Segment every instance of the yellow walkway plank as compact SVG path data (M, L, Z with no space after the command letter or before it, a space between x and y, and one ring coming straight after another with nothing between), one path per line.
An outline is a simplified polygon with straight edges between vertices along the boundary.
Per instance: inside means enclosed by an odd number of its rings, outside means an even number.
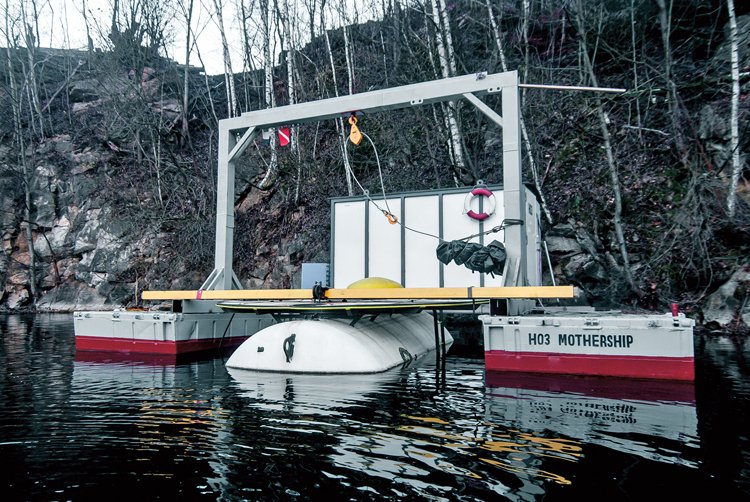
M440 288L388 288L366 289L329 289L324 292L327 299L496 299L572 298L576 298L576 289L572 286L520 286L518 287L462 287ZM163 291L143 291L142 300L268 300L313 299L312 289L268 289L266 290L185 290Z

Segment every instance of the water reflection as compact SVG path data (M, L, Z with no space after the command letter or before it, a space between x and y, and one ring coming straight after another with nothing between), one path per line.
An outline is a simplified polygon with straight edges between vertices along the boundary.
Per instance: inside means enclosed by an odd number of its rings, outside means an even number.
M696 338L696 354L701 354L700 365L697 369L696 393L699 405L699 430L703 455L702 471L707 473L716 483L726 487L740 487L744 496L744 500L750 500L750 434L748 430L746 417L750 416L750 337L714 337L705 335Z
M456 488L467 494L492 493L530 500L543 491L546 483L570 484L569 479L556 472L558 464L573 462L582 455L583 444L563 435L552 436L527 430L525 425L488 416L485 403L482 361L465 360L439 369L430 364L373 375L288 375L227 369L239 387L247 407L258 411L248 419L256 423L255 431L265 429L282 445L294 435L299 442L300 435L313 437L286 447L293 451L308 451L312 442L329 453L318 461L329 465L321 470L326 480L347 479L367 473L368 483L357 488L365 492L389 479L394 484L392 493L436 497L449 496ZM245 422L234 429L239 441L247 435L249 424Z
M446 491L458 484L517 498L535 497L550 483L566 486L572 483L572 465L584 458L591 444L658 462L694 467L699 465L690 451L698 448L694 385L661 381L636 382L624 380L485 372L477 361L460 361L438 370L431 364L373 375L289 375L228 369L248 407L259 411L252 419L264 422L258 428L272 430L278 439L290 434L318 436L319 445L325 443L330 452L328 458L333 467L323 472L331 479L357 472L403 484L399 490L423 495L443 491L440 483L425 483L425 479L445 477L452 480L443 487ZM391 409L388 420L378 420L377 409Z
M664 381L637 381L608 378L487 372L487 412L494 420L515 423L527 429L541 432L550 431L591 444L595 444L651 460L697 467L697 462L684 456L685 449L699 448L695 399L695 389L692 383Z
M320 374L289 374L270 372L263 372L227 367L226 370L241 390L240 395L247 398L250 406L270 411L284 411L290 413L318 415L342 415L342 409L353 406L365 404L375 399L379 393L385 392L388 386L396 383L407 374L401 367L383 373L338 375Z
M102 469L98 474L103 479L122 480L125 471L137 474L140 483L169 483L186 484L182 490L184 494L203 495L214 494L224 484L221 455L227 434L226 427L230 413L223 405L220 390L228 381L222 358L201 359L151 355L80 351L76 353L73 379L74 395L70 405L77 415L77 440L79 448L95 450Z
M419 365L374 375L286 375L227 370L222 355L192 360L75 351L72 321L68 316L0 316L0 397L4 409L0 417L0 452L7 465L0 473L6 500L68 500L97 499L116 491L118 498L174 496L218 500L316 499L331 493L344 500L420 499L439 500L650 500L709 492L724 500L738 500L748 487L746 415L750 409L750 370L748 341L699 340L696 351L699 362L696 385L597 378L485 373L483 360L450 357L443 368L426 359Z

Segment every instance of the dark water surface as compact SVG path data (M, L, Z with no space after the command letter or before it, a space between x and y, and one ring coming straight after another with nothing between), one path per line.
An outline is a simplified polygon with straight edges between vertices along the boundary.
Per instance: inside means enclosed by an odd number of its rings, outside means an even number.
M113 354L75 352L72 315L0 316L0 496L2 500L318 500L675 500L708 496L715 500L747 500L750 496L750 346L724 338L696 338L696 384L687 384L492 373L485 374L483 360L449 356L443 371L431 359L417 366L377 375L357 376L320 376L261 374L224 368L225 355L185 361L119 357Z

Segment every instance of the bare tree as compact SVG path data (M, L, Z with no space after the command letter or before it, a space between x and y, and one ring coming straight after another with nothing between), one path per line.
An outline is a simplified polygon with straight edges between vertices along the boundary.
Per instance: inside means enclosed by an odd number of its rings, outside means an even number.
M294 1L290 4L289 0L284 0L281 9L279 5L279 0L275 0L276 4L277 16L282 26L283 35L282 40L282 50L286 50L287 95L289 105L297 103L297 87L300 80L296 62L297 58L297 32L292 29L293 21L297 13L297 5ZM298 136L299 126L295 124L291 126L290 137L290 147L292 154L297 156L296 163L297 165L294 196L295 203L299 200L300 187L302 175L302 164L301 151L298 144Z
M623 263L622 267L619 267L632 292L637 291L630 264L630 260L625 240L622 219L622 201L621 186L609 131L609 120L604 111L600 95L595 93L596 110L603 139L615 203L613 222L616 234L617 244ZM586 27L583 16L583 6L581 0L577 3L576 22L579 35L580 50L584 65L584 69L592 85L598 87L598 81L589 52ZM612 260L611 265L617 265Z
M28 163L26 151L25 131L22 116L22 91L16 79L12 53L20 51L16 41L18 37L15 28L16 20L11 19L9 1L5 1L5 22L6 60L14 127L14 138L16 145L17 158L22 171L24 194L24 218L29 257L28 276L31 299L33 303L38 298L36 272L36 259L33 241L32 218L32 204L31 189L33 181L32 167Z
M522 136L529 164L535 184L541 200L541 205L547 220L550 224L553 224L553 219L544 195L539 177L535 159L532 152L532 147L527 130L526 123L522 111L520 112L519 118ZM505 54L502 35L494 16L490 0L486 0L489 23L500 59L502 70L506 73L508 70ZM524 26L524 34L528 28Z
M39 41L38 19L36 0L31 0L31 7L34 15L32 24L28 14L25 2L21 2L20 6L23 24L23 35L28 66L24 66L24 72L29 84L25 85L32 108L31 113L36 116L32 121L32 125L35 132L40 139L45 137L44 123L39 96L37 69L36 52Z
M291 105L297 102L296 90L297 84L295 79L296 71L295 64L296 56L295 43L291 26L291 22L294 12L288 0L283 0L283 9L279 9L278 0L276 4L277 14L282 26L283 35L282 44L282 48L286 49L287 92L288 102ZM290 140L290 146L292 151L296 154L298 146L296 134L292 134Z
M635 98L636 110L636 116L639 139L642 141L642 123L639 94L640 90L637 62L638 61L636 49L636 37L635 0L631 0L630 5L630 19L631 37L632 59L632 69L633 73Z
M354 68L352 52L350 45L351 45L349 33L349 27L344 23L341 28L344 41L344 45L346 65L347 69L348 81L348 91L350 95L353 94L354 86Z
M139 73L143 67L153 65L158 59L168 37L169 25L175 14L170 0L127 0L123 2L117 0L113 4L110 32L107 36L109 40L112 54L125 69Z
M213 0L216 18L217 27L219 28L222 46L225 82L227 91L227 95L228 117L234 117L238 113L234 76L232 66L230 49L226 35L226 30L223 18L222 7L222 0Z
M673 140L678 154L683 163L687 163L687 152L681 128L680 111L676 85L673 79L673 71L672 51L670 39L671 35L672 0L669 0L669 5L666 4L665 0L656 0L659 10L659 18L664 56L664 80L666 84L668 92L668 101L672 126Z
M449 18L442 0L431 0L432 20L435 27L435 39L438 55L439 67L443 78L449 78L455 74L455 55L450 31ZM453 163L460 172L465 170L466 164L463 153L461 134L457 118L458 114L455 101L449 101L443 108L450 139L448 147L452 157Z
M192 21L194 0L188 0L187 5L179 3L181 9L186 23L185 64L183 75L183 98L182 109L181 132L181 142L189 142L189 122L188 124L189 91L190 59L192 44L191 36L192 32Z
M238 0L239 10L240 10L241 32L243 47L243 90L246 106L249 108L251 100L251 92L259 103L264 100L264 92L259 78L253 53L253 49L256 44L257 30L253 30L248 22L253 18L253 13L256 6L254 1L249 2L249 6L242 0Z
M336 126L338 134L339 148L343 160L347 186L349 196L353 195L352 174L352 170L347 153L346 137L345 128L342 118L339 117L336 121ZM328 30L325 21L325 4L323 4L320 12L321 24L326 44L327 51L330 64L334 94L337 98L339 96L337 79L336 74L336 67L334 63L334 59Z
M204 81L210 109L214 127L212 130L217 130L218 128L219 119L214 105L214 101L212 93L212 88L209 80L208 73L204 71ZM201 66L205 68L205 63L203 59L202 54L198 46L195 44L196 55L201 65ZM197 37L196 33L191 29L193 36L193 40L195 41Z
M739 141L739 121L738 116L740 91L739 74L738 35L736 17L734 4L734 0L727 0L727 7L729 18L730 33L731 73L732 87L731 102L730 133L731 137L730 142L730 147L732 155L732 174L729 192L727 202L728 213L730 217L734 217L736 204L736 194L740 176L743 168L743 163L741 159Z
M273 5L270 0L260 0L259 4L261 17L263 41L264 58L265 90L265 100L266 108L272 108L276 106L275 100L273 70L274 69L273 60L273 46L274 42L273 31ZM271 157L265 174L258 187L265 190L272 186L276 174L278 159L276 145L276 135L272 132L269 136L269 144L271 151Z
M318 7L318 0L302 0L307 10L308 14L308 19L310 34L310 41L314 40L317 33L315 27L316 11ZM325 4L325 0L322 0L322 6L326 5Z
M81 11L83 18L86 31L87 41L87 48L89 60L90 61L93 55L94 49L93 38L92 40L90 26L88 18L88 10L86 0L82 0L82 4Z

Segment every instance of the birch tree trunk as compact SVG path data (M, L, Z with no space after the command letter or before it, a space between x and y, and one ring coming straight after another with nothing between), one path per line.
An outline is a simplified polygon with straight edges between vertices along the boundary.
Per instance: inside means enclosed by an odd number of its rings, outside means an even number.
M729 17L730 35L731 67L732 90L731 101L730 133L731 135L730 146L732 153L732 174L727 203L728 213L730 218L734 217L736 208L736 193L743 166L741 159L739 141L739 121L738 116L740 91L739 72L738 35L736 18L734 0L727 0L727 8Z
M451 76L455 76L456 72L455 53L450 26L448 12L444 0L437 0L442 23L442 33L445 38L445 45L447 60Z
M600 95L595 92L596 109L603 138L615 204L613 221L618 246L623 263L621 270L632 292L637 291L630 265L629 256L624 236L622 221L622 197L618 171L611 143L611 138L608 127L608 119L603 109ZM599 86L588 50L585 26L582 15L582 6L580 1L577 6L576 18L578 31L581 35L580 44L585 70L593 87Z
M393 66L395 72L399 67L401 55L401 40L402 34L401 21L402 9L399 0L392 0L392 8L391 17L393 21L393 33L391 39L393 50L392 49Z
M251 40L249 37L251 30L247 23L252 17L255 4L251 3L249 12L244 2L240 0L240 11L242 31L243 49L244 53L243 62L243 67L245 71L244 82L244 87L245 103L251 103L250 95L253 91L259 103L263 101L265 95L257 69L255 65L252 50L255 39ZM250 80L250 89L248 89L248 77Z
M523 49L524 60L523 75L523 82L528 82L529 56L528 22L530 10L530 4L529 0L522 0L522 27ZM521 97L522 103L525 99L525 94L526 90L522 88Z
M296 91L297 83L295 79L296 70L295 67L295 41L293 38L291 26L291 17L293 12L289 4L289 0L283 0L284 13L279 12L279 17L282 23L284 38L286 42L287 61L287 92L289 104L296 104ZM298 149L298 141L296 132L299 126L293 125L290 141L290 147L293 153L296 153Z
M219 29L222 46L223 56L225 84L227 89L228 109L228 117L230 118L237 115L237 106L234 76L231 60L230 50L226 35L225 26L223 20L222 5L222 0L214 0L214 5L216 17L216 23Z
M261 0L259 4L261 12L261 19L263 36L265 88L265 98L266 108L271 108L275 107L275 98L273 86L272 16L273 12L273 4L268 0ZM271 131L269 138L269 144L271 152L271 156L266 173L259 184L260 189L265 190L271 187L273 183L277 167L278 159L276 145L276 136L275 131Z
M441 8L442 0L431 0L432 18L435 28L435 39L442 78L448 78L455 73L455 59L450 31L448 12ZM458 123L455 102L449 101L443 109L450 137L448 147L451 154L453 163L459 171L464 171L466 165L463 154L462 140Z
M346 5L343 0L340 5L343 21L342 26L342 30L344 41L345 57L347 69L348 83L348 89L349 95L353 94L354 84L354 66L350 38L348 32L348 24L349 20L346 14ZM348 141L349 141L346 131L346 124L344 124L343 119L339 117L340 131L340 143L345 162L345 167L347 170L347 182L350 195L353 195L353 188L351 185L351 179L353 176L353 170L347 152Z
M379 35L381 48L382 52L383 72L385 87L390 87L389 82L388 70L387 53L383 31L382 23L379 28Z
M247 22L250 16L247 12L245 2L241 0L238 1L240 25L241 29L241 36L243 49L242 68L243 79L242 92L247 109L250 109L250 89L248 85L248 78L255 78L249 76L255 73L251 71L252 63L251 45L248 37L249 29Z
M353 64L351 52L350 47L350 42L348 34L348 28L345 24L342 26L342 30L344 41L345 56L347 68L348 82L348 87L349 95L353 94L354 80Z
M289 106L296 103L297 72L296 69L296 38L291 27L293 18L296 17L296 2L293 9L288 0L283 0L283 9L277 4L277 16L282 25L282 29L284 34L282 42L282 49L285 49L287 54L286 62L287 78L287 94ZM299 126L296 124L290 126L290 142L289 146L293 155L296 155L297 167L295 184L294 199L295 203L298 202L302 175L302 170L301 153L298 147L298 134Z
M447 111L445 102L441 102L439 105L433 104L430 108L432 112L432 117L435 124L435 129L440 137L444 137L444 132L450 130ZM437 37L428 38L426 42L427 48L427 56L435 78L439 78L443 73L435 59L435 52L439 50L437 43ZM454 186L459 187L461 184L458 171L454 163L451 170ZM432 10L424 9L423 13L425 17L425 24L428 25L432 22L434 25L434 18L431 14ZM452 162L451 144L449 139L447 145ZM436 176L439 181L438 171L436 167ZM438 106L439 106L442 113L438 114ZM413 58L414 52L410 50L410 54Z

